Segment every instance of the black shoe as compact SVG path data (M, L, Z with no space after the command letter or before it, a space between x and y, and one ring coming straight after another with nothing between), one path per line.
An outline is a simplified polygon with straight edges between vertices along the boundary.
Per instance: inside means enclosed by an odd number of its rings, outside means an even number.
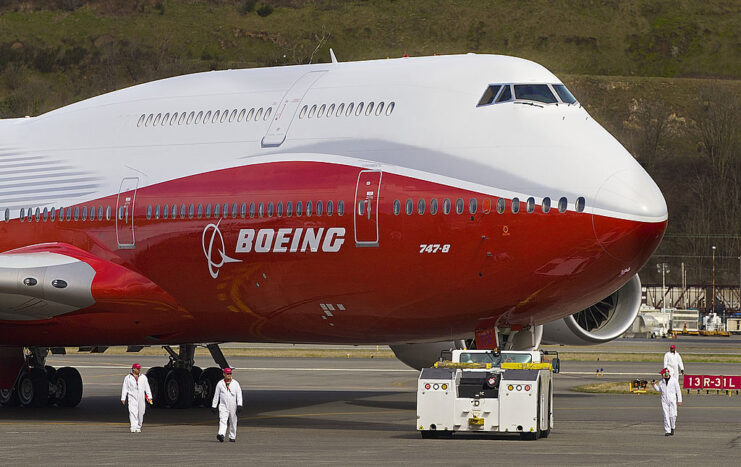
M672 436L672 434L670 433L665 433L665 436ZM222 440L223 442L223 439Z
M229 438L229 442L236 442L236 439L232 438Z
M219 442L224 442L224 435L217 434L217 436L216 437Z
M675 434L675 430L673 427L671 430L671 435L674 435Z

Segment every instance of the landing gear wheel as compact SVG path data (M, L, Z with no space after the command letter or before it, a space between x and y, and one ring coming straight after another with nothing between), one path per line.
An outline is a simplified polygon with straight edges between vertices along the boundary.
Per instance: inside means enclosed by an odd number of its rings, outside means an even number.
M212 402L215 392L216 385L223 377L223 373L221 369L216 367L209 367L203 371L199 381L203 387L203 402L207 407Z
M169 372L165 380L165 399L168 407L177 408L188 408L193 405L194 393L194 383L192 374L189 370L182 368L175 368Z
M167 407L164 395L164 389L166 373L164 367L152 367L146 372L146 376L149 383L152 394L154 407L161 408Z
M64 367L57 370L53 384L56 386L56 400L59 407L76 407L81 401L83 390L83 385L81 377L79 373L75 368L69 367Z
M32 368L23 374L19 379L17 387L18 391L18 395L21 403L24 407L42 407L48 405L49 393L49 382L45 370L40 368Z
M53 386L57 370L54 367L46 365L44 368L49 384ZM55 387L50 387L49 391L49 395L47 405L52 406L58 402Z
M17 407L20 405L20 401L15 385L9 389L0 389L0 406L5 407Z

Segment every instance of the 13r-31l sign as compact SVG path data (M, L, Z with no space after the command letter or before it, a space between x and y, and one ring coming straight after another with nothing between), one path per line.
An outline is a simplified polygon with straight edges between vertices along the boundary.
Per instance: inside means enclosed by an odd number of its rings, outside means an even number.
M741 389L741 376L732 376L700 375L684 375L684 380L683 389L710 389L733 390L737 390Z

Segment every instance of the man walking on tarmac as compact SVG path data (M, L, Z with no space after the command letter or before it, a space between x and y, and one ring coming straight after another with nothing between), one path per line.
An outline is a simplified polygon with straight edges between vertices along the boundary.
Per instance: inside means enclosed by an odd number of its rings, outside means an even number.
M232 369L228 367L223 369L223 373L224 379L217 384L212 404L212 410L215 414L218 405L219 420L220 420L217 439L220 443L224 441L227 429L227 423L229 428L229 442L236 442L237 420L237 413L241 412L243 400L241 387L237 381L232 379Z
M134 363L130 373L124 379L121 396L122 405L125 405L128 397L130 424L130 431L133 433L141 432L146 403L152 404L152 393L146 375L140 374L141 366L139 363Z
M682 402L682 397L680 388L676 378L670 372L667 368L663 368L660 372L662 379L657 385L655 380L651 380L655 390L661 392L661 399L664 421L665 436L673 436L675 431L675 427L677 415L677 406L681 406Z
M664 368L668 368L670 371L672 376L678 380L680 375L684 375L684 368L682 359L679 353L676 352L676 346L672 344L669 351L665 353L664 358Z

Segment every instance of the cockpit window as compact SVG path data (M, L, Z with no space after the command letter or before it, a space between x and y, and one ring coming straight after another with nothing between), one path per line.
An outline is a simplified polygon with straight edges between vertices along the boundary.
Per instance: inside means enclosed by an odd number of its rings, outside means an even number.
M499 96L496 101L497 103L501 102L505 102L511 100L512 98L511 88L510 85L505 85L503 90Z
M549 104L558 102L550 89L547 84L530 84L526 85L514 85L515 97L518 100L527 100L545 103Z
M561 101L567 104L571 104L577 102L577 100L563 84L557 84L552 86L553 88L561 99Z
M485 92L479 102L478 106L488 105L493 103L499 92L502 87L501 85L490 85Z

